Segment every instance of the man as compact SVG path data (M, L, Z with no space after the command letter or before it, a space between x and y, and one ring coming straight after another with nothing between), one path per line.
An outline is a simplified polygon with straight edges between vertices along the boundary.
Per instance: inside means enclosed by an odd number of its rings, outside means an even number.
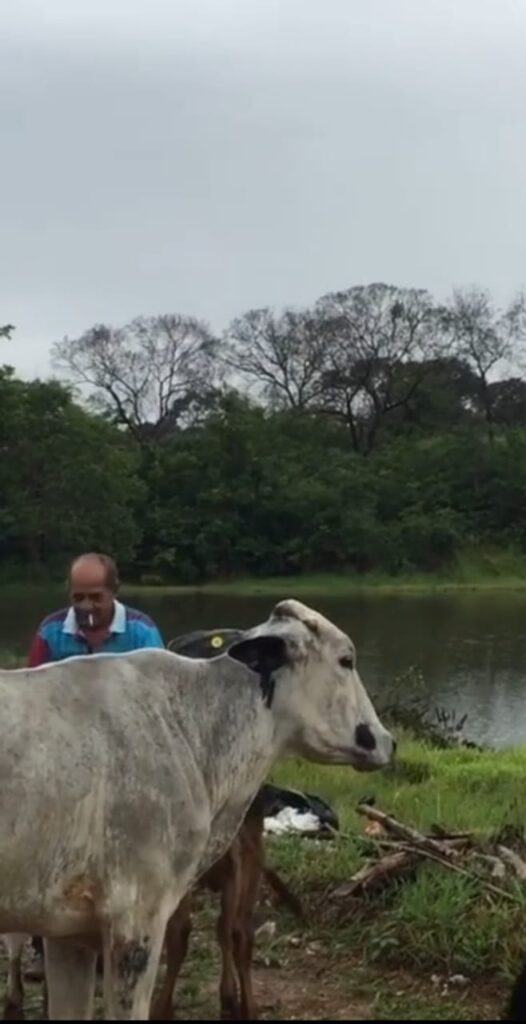
M31 645L28 662L31 667L81 654L104 652L123 653L142 647L164 647L159 630L148 616L120 603L115 596L120 586L116 564L109 556L95 553L81 555L71 564L69 575L69 586L70 606L45 618L38 628Z
M40 623L30 647L28 666L33 667L79 655L104 652L123 653L144 647L165 647L160 632L152 620L146 615L121 603L116 596L120 585L117 567L113 559L106 555L97 553L86 553L74 560L70 567L68 581L70 606L48 616ZM33 959L25 976L37 981L44 978L43 945L39 936L32 939Z

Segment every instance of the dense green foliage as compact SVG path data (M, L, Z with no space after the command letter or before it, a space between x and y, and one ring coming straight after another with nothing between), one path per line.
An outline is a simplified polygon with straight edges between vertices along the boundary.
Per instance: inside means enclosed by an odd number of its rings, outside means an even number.
M64 561L81 549L96 547L114 553L129 577L190 582L221 578L325 572L447 571L461 552L479 547L526 552L526 384L521 377L490 374L510 359L519 364L524 333L522 302L516 301L504 314L494 309L486 293L456 294L448 307L435 307L426 293L373 285L322 298L312 310L276 315L267 310L253 311L235 320L220 343L203 323L179 316L139 320L117 331L99 326L56 347L56 362L73 383L90 387L88 395L76 395L62 379L21 381L7 365L0 369L0 558L4 575L63 573ZM8 352L12 326L0 329Z
M116 429L74 404L66 389L55 382L25 382L17 379L5 368L0 373L0 558L5 573L26 566L28 575L44 570L64 573L64 559L79 549L96 547L109 548L119 557L128 558L140 536L136 515L137 504L144 490L136 472L139 456Z

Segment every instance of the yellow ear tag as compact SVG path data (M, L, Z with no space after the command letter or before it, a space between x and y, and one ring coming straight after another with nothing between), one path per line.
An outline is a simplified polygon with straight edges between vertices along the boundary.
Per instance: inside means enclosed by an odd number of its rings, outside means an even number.
M214 648L218 648L223 646L223 639L220 635L216 635L211 638L211 644Z

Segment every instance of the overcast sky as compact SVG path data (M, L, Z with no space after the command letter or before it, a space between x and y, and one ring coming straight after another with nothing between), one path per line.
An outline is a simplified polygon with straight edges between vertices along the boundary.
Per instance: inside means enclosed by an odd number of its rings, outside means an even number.
M14 339L0 354L26 376L49 373L49 347L53 340L82 332L97 321L118 325L139 314L179 312L200 316L220 331L235 314L257 305L308 304L328 290L377 281L428 288L442 298L455 286L476 283L489 287L501 303L526 282L526 1L520 0L0 0L1 232L0 321L16 324Z

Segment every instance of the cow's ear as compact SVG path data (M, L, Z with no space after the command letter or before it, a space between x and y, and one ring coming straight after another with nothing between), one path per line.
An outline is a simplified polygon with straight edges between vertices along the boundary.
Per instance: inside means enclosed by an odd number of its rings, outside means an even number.
M280 636L260 636L242 640L233 644L228 650L228 655L234 659L245 664L260 676L260 684L267 706L271 705L274 689L274 683L271 677L274 672L285 664L287 660L287 650L285 641Z
M280 636L262 636L244 639L234 643L228 649L229 656L243 663L257 673L273 672L284 665L286 661L286 643Z

